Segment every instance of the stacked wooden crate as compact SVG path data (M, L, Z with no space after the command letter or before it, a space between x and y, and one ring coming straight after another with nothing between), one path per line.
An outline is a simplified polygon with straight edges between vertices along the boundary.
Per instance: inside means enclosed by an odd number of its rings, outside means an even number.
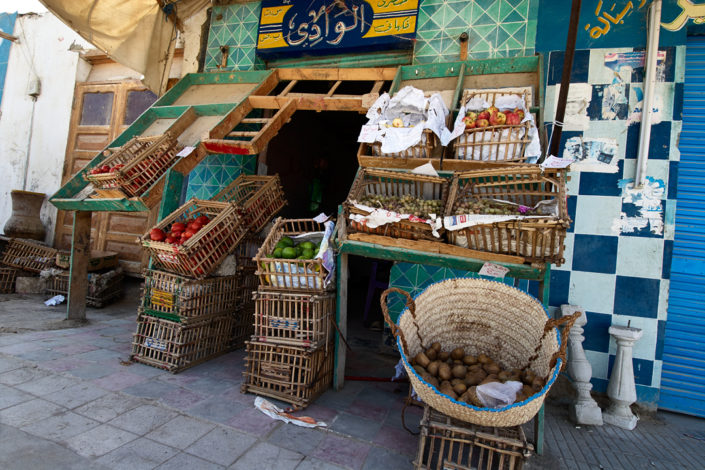
M252 258L261 243L257 233L286 204L278 176L266 177L240 176L210 201L193 199L166 218L156 227L165 232L176 223L182 223L204 215L209 221L181 244L166 243L170 240L151 240L148 232L142 239L143 246L150 252L155 269L146 271L132 354L133 360L171 371L177 372L244 345L245 340L252 335L254 305L251 294L257 280Z
M332 381L334 359L333 336L335 308L335 294L325 282L328 274L320 258L303 260L274 258L272 254L277 243L284 237L296 237L307 233L324 232L324 225L310 219L277 219L255 258L260 283L258 289L253 294L255 304L254 331L251 341L247 341L246 376L242 391L275 398L301 408L305 407L328 388Z

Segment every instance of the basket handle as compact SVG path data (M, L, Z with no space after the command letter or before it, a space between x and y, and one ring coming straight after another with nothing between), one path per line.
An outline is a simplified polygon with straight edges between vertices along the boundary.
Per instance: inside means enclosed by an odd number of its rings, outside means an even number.
M552 368L557 362L559 358L562 360L562 368L565 367L566 361L566 351L568 340L568 335L570 330L577 319L582 313L578 311L571 315L562 317L558 319L548 319L545 324L543 334L539 343L535 349L534 355L529 358L526 368L530 368L533 363L538 357L538 353L548 332L562 325L565 325L563 331L565 338L561 345L560 349L552 355L549 366Z
M416 333L420 343L423 348L423 342L420 336L418 326L416 322L415 302L414 301L410 294L405 291L394 287L392 287L385 290L380 297L380 301L383 315L385 320L390 326L393 335L400 338L404 349L404 352L408 357L409 351L407 343L403 333L390 318L387 303L387 298L389 294L395 292L401 294L405 297L407 307L412 316L414 325L416 326Z

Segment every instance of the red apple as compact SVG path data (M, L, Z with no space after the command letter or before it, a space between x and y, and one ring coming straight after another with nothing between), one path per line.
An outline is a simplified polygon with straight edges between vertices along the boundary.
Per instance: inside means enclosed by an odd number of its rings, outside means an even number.
M172 232L181 232L185 231L186 227L186 226L184 223L180 222L176 222L172 224L171 229Z
M520 117L520 121L524 119L525 115L524 111L520 108L515 108L514 113L516 114Z
M509 125L517 125L521 124L521 119L517 113L510 111L509 110L506 114L506 124Z
M476 122L476 127L479 128L483 128L489 126L489 121L486 119L478 119Z
M496 112L491 114L489 121L492 126L503 125L506 123L506 114L502 112Z
M166 237L165 233L160 229L158 228L152 228L150 232L150 239L156 241L163 241Z
M479 113L477 117L477 120L488 120L489 122L490 115L491 114L487 111L483 111Z
M465 117L464 117L462 121L463 121L465 125L465 129L471 129L476 127L476 121L467 116Z
M465 117L469 118L474 121L474 119L475 121L478 117L477 113L471 111L467 111L469 112L466 112L466 116Z

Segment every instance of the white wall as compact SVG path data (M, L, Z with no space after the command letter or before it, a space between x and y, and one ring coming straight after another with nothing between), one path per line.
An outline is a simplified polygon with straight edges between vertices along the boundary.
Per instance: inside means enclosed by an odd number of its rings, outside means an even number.
M73 41L88 48L87 43L50 13L38 15L26 15L17 17L14 34L20 39L11 47L2 103L0 109L0 233L11 213L11 189L18 189L46 193L48 197L54 194L60 187L67 142L73 97L76 79L85 79L88 71L76 52L68 50ZM47 231L46 241L52 243L57 209L46 200L41 210L41 218ZM41 83L41 93L35 101L27 94L28 84L37 76ZM23 188L26 171L28 180Z
M207 11L210 5L207 5L198 12L184 21L183 20L184 30L182 34L184 45L184 53L183 64L180 77L189 73L194 73L198 71L198 55L200 51L201 41L201 30L204 23L207 19ZM173 75L173 67L172 72Z

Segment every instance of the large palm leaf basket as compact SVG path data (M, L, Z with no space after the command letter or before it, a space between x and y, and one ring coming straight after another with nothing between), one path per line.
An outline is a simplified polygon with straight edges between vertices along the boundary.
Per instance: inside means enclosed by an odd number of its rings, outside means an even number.
M421 400L433 408L449 416L477 425L503 427L520 425L532 419L540 409L548 391L556 379L565 360L565 340L561 345L561 335L556 327L565 322L564 335L577 317L567 317L557 320L550 319L543 305L533 297L513 287L494 281L470 278L449 279L430 285L413 299L404 291L394 288L387 289L381 297L382 309L386 320L390 325L411 383ZM521 369L529 367L537 376L545 378L545 386L538 392L523 401L499 408L482 408L456 400L443 393L421 377L411 364L411 358L438 341L447 352L461 346L467 354L475 356L482 354L490 356L502 367ZM393 291L406 296L406 306L395 325L389 318L386 298Z

